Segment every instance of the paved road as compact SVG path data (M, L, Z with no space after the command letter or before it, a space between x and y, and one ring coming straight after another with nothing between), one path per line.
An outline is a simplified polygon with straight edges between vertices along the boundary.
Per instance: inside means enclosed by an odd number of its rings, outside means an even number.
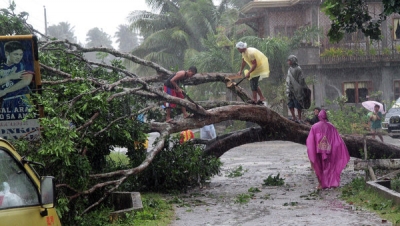
M389 223L382 224L382 219L374 213L362 210L356 210L354 206L348 205L338 198L340 194L338 189L324 190L316 193L317 179L311 169L304 145L280 141L247 144L230 150L221 157L221 161L224 163L221 174L213 177L208 185L201 189L197 188L179 197L187 204L182 207L176 206L176 218L172 226L195 226L199 225L210 226L229 226L302 225L310 226L323 225L327 226L342 225L360 226L365 225L393 225ZM356 177L364 177L364 171L354 171L353 165L354 157L342 174L342 185L348 183ZM285 187L263 187L262 182L270 175L275 176L279 173L285 180ZM262 191L254 195L256 196L246 204L237 204L238 196L249 193L248 188L258 188ZM228 173L240 165L245 169L244 176L232 178L227 177ZM400 145L400 140L384 136L384 141L396 145Z

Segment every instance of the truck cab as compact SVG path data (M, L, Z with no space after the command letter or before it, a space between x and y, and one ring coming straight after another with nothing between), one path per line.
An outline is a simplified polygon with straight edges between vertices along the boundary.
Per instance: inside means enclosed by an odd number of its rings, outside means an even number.
M4 139L0 138L0 222L0 226L22 226L26 225L37 226L41 225L46 226L61 225L60 220L56 212L55 207L56 198L54 178L50 176L42 176L41 178L31 166L34 162L29 161L19 155L12 145Z

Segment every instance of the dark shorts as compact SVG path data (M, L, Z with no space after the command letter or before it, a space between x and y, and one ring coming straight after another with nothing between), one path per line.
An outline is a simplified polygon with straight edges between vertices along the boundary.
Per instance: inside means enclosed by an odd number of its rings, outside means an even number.
M256 76L258 77L254 77L250 79L250 86L252 91L257 91L258 89L258 84L260 76Z
M184 99L184 97L182 93L179 93L175 91L175 89L170 88L166 86L164 86L164 92L172 96L182 98L180 99ZM174 103L165 102L164 105L167 108L175 108L176 106L176 104Z
M287 103L289 109L294 108L299 109L303 109L302 107L296 99L289 99L288 105Z

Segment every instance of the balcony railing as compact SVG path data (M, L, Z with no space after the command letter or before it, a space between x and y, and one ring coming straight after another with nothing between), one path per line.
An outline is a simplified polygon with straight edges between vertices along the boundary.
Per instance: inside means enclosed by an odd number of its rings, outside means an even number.
M391 61L399 62L400 60L400 54L398 53L392 53L394 54L386 55L372 55L356 56L358 55L352 56L324 56L320 57L320 63L323 64L335 64L343 62L350 63L355 63L370 62L368 63L375 62L393 62Z

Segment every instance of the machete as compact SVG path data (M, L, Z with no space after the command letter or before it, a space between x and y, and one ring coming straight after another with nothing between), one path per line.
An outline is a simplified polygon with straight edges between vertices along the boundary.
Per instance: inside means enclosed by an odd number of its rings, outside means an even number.
M196 105L196 109L197 109L200 107L186 94L183 90L182 93L184 96L186 98L191 102Z

